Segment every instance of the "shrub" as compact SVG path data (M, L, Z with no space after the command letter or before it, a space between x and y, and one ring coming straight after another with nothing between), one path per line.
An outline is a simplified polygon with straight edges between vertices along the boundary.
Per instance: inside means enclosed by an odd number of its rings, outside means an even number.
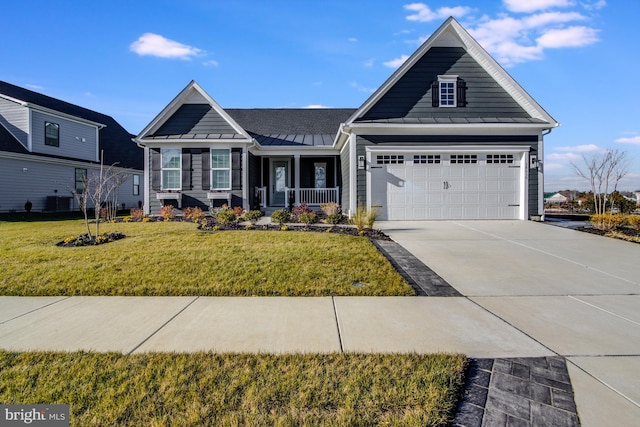
M340 224L343 220L344 216L340 213L335 213L331 214L328 214L326 220L327 224L334 224L332 225Z
M361 232L366 228L367 224L367 211L365 207L359 206L356 211L351 220L359 232Z
M369 210L366 215L366 222L367 228L372 229L374 224L377 217L378 210L374 207Z
M592 215L589 220L595 228L597 228L601 230L610 231L614 230L622 226L626 223L626 215L609 213L600 214Z
M235 215L239 218L243 216L244 212L244 209L240 206L234 206L232 210Z
M281 225L290 221L291 220L291 216L287 210L283 209L279 209L279 210L274 211L271 216L271 221Z
M340 205L334 202L329 202L320 205L321 209L324 213L325 215L329 216L339 214L341 214L341 210Z
M306 225L309 225L314 223L318 221L316 212L304 212L299 215L299 221Z
M216 220L220 223L224 225L228 225L230 223L235 221L236 219L236 214L230 209L223 209L218 212L216 216Z
M301 214L308 213L315 213L314 211L305 204L301 204L297 206L295 206L292 210L291 214L297 218L299 218Z
M252 210L245 213L244 218L253 224L255 224L263 215L261 211L259 210Z
M160 208L160 216L162 216L167 221L175 218L175 214L173 205L165 205Z
M183 211L185 219L188 219L193 221L194 222L198 222L206 217L203 211L198 207L187 207L183 209Z
M627 221L628 225L638 230L640 230L640 215L629 215L627 219Z
M130 211L130 216L133 221L142 221L144 217L144 211L141 209L132 208Z

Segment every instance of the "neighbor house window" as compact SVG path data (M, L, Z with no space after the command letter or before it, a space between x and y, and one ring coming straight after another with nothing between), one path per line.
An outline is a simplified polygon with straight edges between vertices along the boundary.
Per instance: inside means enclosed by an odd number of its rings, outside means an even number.
M456 92L457 76L438 76L439 90L439 103L440 107L454 107L457 105L456 100Z
M59 124L49 122L45 122L45 145L59 147Z
M229 190L231 187L231 174L230 149L211 149L211 189L216 190Z
M177 148L164 148L161 150L162 180L162 190L181 190L181 150Z
M80 168L76 168L75 171L75 185L74 187L77 194L81 194L84 192L86 183L87 183L87 169Z
M136 196L140 195L140 175L133 175L133 195Z

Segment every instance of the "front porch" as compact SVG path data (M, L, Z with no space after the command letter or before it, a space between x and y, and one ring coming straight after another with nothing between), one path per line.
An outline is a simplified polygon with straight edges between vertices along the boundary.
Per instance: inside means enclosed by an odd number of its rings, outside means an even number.
M340 204L340 195L339 160L338 156L319 155L315 156L304 156L296 154L287 156L266 156L253 158L259 168L259 179L253 180L253 206L267 212L283 208L287 209L300 204L306 204L310 206L319 208L321 204L332 202Z

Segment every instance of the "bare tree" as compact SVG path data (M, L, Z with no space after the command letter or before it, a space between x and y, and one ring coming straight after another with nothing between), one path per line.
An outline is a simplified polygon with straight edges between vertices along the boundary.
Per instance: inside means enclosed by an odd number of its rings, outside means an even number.
M576 174L581 177L589 181L594 198L595 214L600 214L605 213L610 188L616 189L619 182L629 171L629 164L627 152L616 149L614 150L607 150L601 153L589 155L583 155L584 166L579 166L572 162L571 164Z

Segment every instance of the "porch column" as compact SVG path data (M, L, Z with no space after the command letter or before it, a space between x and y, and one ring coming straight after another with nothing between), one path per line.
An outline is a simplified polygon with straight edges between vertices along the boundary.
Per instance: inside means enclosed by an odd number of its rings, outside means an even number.
M294 189L295 187L294 193L295 195L294 202L296 205L299 204L300 200L300 155L295 153L294 158L294 171L295 169L294 178Z

